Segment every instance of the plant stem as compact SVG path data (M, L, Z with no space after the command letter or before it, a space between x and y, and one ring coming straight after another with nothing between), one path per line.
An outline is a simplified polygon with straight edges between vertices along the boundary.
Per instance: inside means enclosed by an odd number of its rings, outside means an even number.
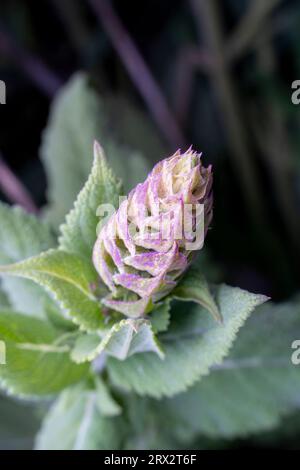
M225 53L226 57L229 62L236 60L243 55L252 44L255 43L258 32L268 16L279 3L282 0L250 0L250 5L247 12L239 23L236 29L228 40L227 43Z
M18 204L22 207L29 212L37 214L38 210L35 204L28 191L10 169L6 164L4 160L0 154L0 188L9 201Z
M9 35L2 30L0 30L0 52L22 69L35 85L49 97L52 98L63 83L58 76L54 73L37 57L29 53L15 42Z
M228 142L233 165L247 202L250 214L256 219L262 219L262 204L263 198L259 186L259 182L256 170L251 153L249 151L247 141L247 133L241 115L238 99L232 77L224 53L224 38L221 29L219 14L216 1L214 0L190 0L198 25L198 29L204 32L207 45L214 59L214 67L210 68L211 76L211 80L219 100L224 124L228 137Z
M266 122L268 122L268 127L263 127L257 122L258 111L254 117L253 122L254 132L261 152L270 171L270 175L273 181L274 193L277 200L280 212L291 241L299 253L300 214L293 196L293 165L291 159L291 150L285 124L284 118L277 102L271 101L266 106ZM267 30L265 36L257 45L257 55L260 68L264 74L271 81L275 75L276 71L276 59L268 32Z

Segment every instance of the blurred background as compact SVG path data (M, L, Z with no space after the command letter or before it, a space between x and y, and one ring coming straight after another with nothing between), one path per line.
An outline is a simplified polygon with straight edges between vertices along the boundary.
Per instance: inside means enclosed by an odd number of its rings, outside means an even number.
M109 109L105 130L123 147L129 145L144 155L149 166L180 148L184 150L191 145L198 151L202 151L205 163L212 163L214 170L214 219L206 244L210 259L210 271L224 282L271 296L274 301L286 301L299 291L300 275L300 108L292 103L292 82L300 78L300 3L296 0L132 0L46 0L40 1L0 0L0 79L6 83L6 104L0 107L0 197L3 201L22 204L27 210L42 213L48 200L48 181L42 143L54 100L79 70L88 73L89 85L102 100L104 112ZM31 436L37 428L34 420L26 418L27 409L19 410L3 399L0 408L0 447L31 447ZM274 446L297 447L299 440L290 420L280 438L231 442L232 447ZM86 149L89 168L92 151L91 147ZM3 424L14 420L16 424L13 429ZM83 112L78 124L86 125ZM15 419L8 411L9 407L14 409Z

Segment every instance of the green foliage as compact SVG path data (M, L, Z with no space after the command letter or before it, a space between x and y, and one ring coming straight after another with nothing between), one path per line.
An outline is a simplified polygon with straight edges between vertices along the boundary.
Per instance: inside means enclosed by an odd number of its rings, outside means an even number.
M18 400L6 397L0 394L0 450L24 450L31 449L33 445L34 439L40 425L40 421L37 416L38 414L32 404L24 403Z
M168 328L170 323L171 298L169 297L158 305L152 312L151 310L151 314L149 318L151 322L153 330L156 333L161 333L167 331Z
M299 302L279 306L267 305L248 318L255 308L267 298L223 285L215 287L208 283L202 275L207 274L210 281L217 281L221 274L207 258L207 253L202 253L171 294L141 318L127 318L105 306L101 298L107 295L92 264L92 252L100 219L97 210L100 204L112 204L117 207L122 185L110 168L125 179L125 191L145 178L148 165L136 148L156 159L164 156L159 141L140 113L119 97L100 98L90 85L85 75L79 73L60 92L52 107L51 118L43 139L42 156L48 172L49 192L48 215L56 227L70 210L60 230L58 249L48 225L18 209L0 205L0 267L1 280L0 301L0 337L7 345L7 364L0 367L0 385L13 395L43 397L62 392L48 413L36 442L37 449L67 449L180 448L194 445L205 446L208 439L225 439L275 428L283 417L299 407L299 371L290 363L291 345L300 322ZM109 156L109 165L99 145L95 145L94 163L88 179L92 158L92 145L97 137ZM87 179L74 204L75 197Z
M182 303L177 314L172 315L172 321L168 332L160 337L165 356L164 362L150 353L135 355L122 363L112 358L108 360L108 370L113 383L126 390L132 390L141 395L149 395L156 398L174 395L185 390L202 377L208 374L211 367L215 364L219 364L228 353L238 331L254 308L266 300L264 296L255 295L239 289L220 285L216 294L216 299L223 318L223 324L218 324L208 316L203 308L195 307L182 312Z
M112 396L108 387L105 383L100 377L96 377L95 382L96 397L97 407L100 413L104 416L116 416L122 414L122 409L121 407Z
M27 258L46 250L50 247L54 246L55 242L54 238L50 231L49 227L45 223L41 223L35 216L26 213L19 207L10 207L0 202L0 216L1 220L0 241L0 260L2 264Z
M78 338L72 351L71 356L76 363L80 363L93 360L98 356L105 351L107 355L115 357L122 361L134 354L138 353L154 351L162 360L164 356L163 352L153 332L150 321L139 319L140 320L127 319L119 322L114 325L106 335L102 338L95 334L83 335Z
M71 362L69 355L69 349L65 346L59 344L59 337L56 330L51 327L47 322L8 310L0 312L0 336L6 345L6 364L0 367L0 384L3 389L15 395L28 396L40 396L53 394L80 380L86 375L88 368L84 365L77 365Z
M38 254L43 251L55 246L55 240L47 224L40 221L35 217L24 212L21 208L17 207L12 208L0 202L0 218L1 222L0 229L0 264L16 262ZM44 317L44 303L47 296L42 288L30 281L22 279L16 279L5 277L2 281L2 286L8 297L14 309L33 315L40 317Z
M1 283L0 286L0 308L3 307L9 307L10 305L7 295L5 293L1 288Z
M261 307L248 319L241 331L231 352L224 362L213 369L208 377L198 383L185 393L162 403L162 407L169 420L174 420L173 429L181 440L188 440L200 434L215 438L231 438L264 431L278 426L282 417L299 407L300 374L297 366L293 365L291 359L292 350L291 345L295 338L295 332L300 331L300 305L298 301L279 305L273 305L269 303Z
M222 322L222 317L219 309L211 292L208 284L202 273L194 267L191 267L188 272L178 286L174 289L172 293L174 297L180 300L185 301L193 301L201 305L208 310L217 321Z
M122 136L127 117L124 106L124 123L121 129L116 128L118 122L115 118L115 102L113 98L109 100L101 99L88 83L88 78L82 73L75 75L70 81L59 93L52 106L49 123L45 131L41 151L42 159L46 168L48 179L48 197L50 205L47 210L49 218L56 225L63 222L64 216L69 212L78 193L89 175L92 159L92 147L95 139L99 140L109 157L109 161L118 176L122 176L126 192L145 178L149 169L149 164L136 149L135 144L140 142L133 139L132 149L125 145L122 140ZM144 120L133 108L130 115L134 117L134 122L139 122L139 128ZM153 131L145 124L143 128L147 134L153 135ZM157 145L158 139L153 138L154 145ZM121 134L121 139L117 137Z
M50 410L37 439L36 446L37 450L94 450L98 449L109 450L119 449L121 447L125 432L124 423L121 417L105 417L99 408L97 393L95 390L90 390L83 385L80 385L64 392Z
M51 250L42 254L19 263L0 267L0 274L23 277L34 281L48 290L58 302L62 309L66 311L75 323L87 330L92 330L104 327L104 317L101 313L100 303L93 296L90 286L97 282L96 272L91 264L79 256L59 250Z
M90 176L86 184L80 193L75 203L74 208L66 218L66 222L61 228L61 236L59 239L60 246L63 250L83 256L91 260L93 247L95 243L97 226L100 221L97 211L100 204L110 204L116 209L119 203L118 197L121 193L121 184L116 178L107 164L102 150L99 144L95 144L94 153L94 162Z

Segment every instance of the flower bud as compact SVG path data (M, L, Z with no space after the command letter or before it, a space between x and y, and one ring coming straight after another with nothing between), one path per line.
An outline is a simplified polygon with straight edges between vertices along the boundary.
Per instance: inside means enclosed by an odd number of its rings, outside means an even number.
M182 155L179 150L172 156L158 163L153 169L145 181L132 190L127 199L122 202L119 208L110 218L101 230L94 248L93 262L100 276L111 292L111 296L102 302L109 307L130 316L138 316L148 312L154 304L168 294L176 285L180 277L190 264L196 251L202 248L205 236L212 217L212 167L204 168L201 161L201 155L190 149Z

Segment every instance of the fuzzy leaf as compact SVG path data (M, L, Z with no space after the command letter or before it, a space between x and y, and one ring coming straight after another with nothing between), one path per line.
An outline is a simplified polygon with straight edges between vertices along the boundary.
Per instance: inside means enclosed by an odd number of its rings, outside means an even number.
M164 300L161 304L157 306L157 308L153 310L149 316L153 330L155 333L164 332L168 329L170 322L171 299L169 296L168 298Z
M124 435L124 424L122 418L116 417L104 417L99 411L97 400L97 391L85 389L83 385L80 385L64 392L52 407L47 415L41 430L37 438L36 447L39 450L111 450L120 449Z
M71 359L77 363L81 363L94 360L98 355L98 349L101 343L101 338L96 334L83 334L78 337L71 352Z
M163 358L163 353L157 340L154 335L150 322L146 320L140 320L127 319L115 324L107 333L103 338L95 334L83 335L78 338L73 349L71 354L72 360L78 363L94 360L98 356L105 351L106 354L117 358L122 361L134 354L149 351L157 353L160 358Z
M97 210L100 204L112 204L117 210L119 202L118 198L120 194L121 185L108 166L102 149L99 144L95 143L94 148L94 162L90 176L86 184L83 189L79 194L73 209L66 218L66 222L61 228L61 236L59 240L60 246L63 250L83 256L91 260L93 247L97 237L97 226L99 223L99 216L97 216Z
M119 404L115 401L110 392L107 386L104 382L100 377L96 377L95 381L96 391L96 401L99 412L104 416L116 416L121 414L122 410Z
M198 306L183 312L181 302L176 305L177 311L172 312L172 321L168 332L160 336L160 340L165 353L164 362L150 353L135 355L122 363L113 358L109 358L108 365L109 375L115 384L127 390L133 390L142 395L148 395L158 398L164 396L172 396L185 390L203 376L208 374L212 366L220 363L228 353L238 331L254 308L265 301L266 297L252 294L242 290L222 285L217 290L216 297L224 322L223 324L217 324L211 317L207 315L205 309Z
M220 311L210 290L207 282L202 274L197 269L192 266L187 273L175 288L172 293L172 294L176 299L184 301L192 301L197 303L201 305L208 310L217 321L222 322L222 317Z
M19 263L0 267L0 274L23 277L34 281L48 290L58 302L61 308L65 310L75 323L80 325L83 329L90 330L96 329L104 327L104 317L101 313L100 303L93 296L89 287L97 281L97 275L92 265L83 259L75 255L59 250L50 250L42 254Z
M47 224L40 221L35 217L26 213L20 207L10 207L0 202L0 218L1 222L0 229L0 264L9 263L13 263L38 254L42 251L51 248L55 245L55 240ZM2 286L8 297L13 308L28 314L43 317L43 307L45 300L48 296L42 289L31 281L23 279L9 278L5 278L2 282Z
M6 346L6 365L0 365L0 386L13 395L30 396L51 395L80 380L84 377L88 370L86 366L79 366L70 361L68 347L59 345L57 332L46 322L33 317L16 313L12 311L0 311L0 337Z
M139 152L130 150L123 142L118 143L119 138L118 123L119 114L112 114L110 100L101 99L92 88L86 75L80 73L75 75L59 93L55 99L52 106L49 123L45 131L41 151L42 159L46 168L48 179L48 198L50 205L48 212L49 217L56 225L63 222L65 216L71 209L75 199L88 177L92 163L92 146L95 139L99 140L109 157L109 163L119 176L123 178L125 189L125 194L134 186L145 178L149 170L148 162ZM155 155L156 151L152 148L149 152ZM136 126L133 132L137 132Z
M259 308L251 317L243 328L230 354L225 361L214 369L209 376L185 393L171 400L162 402L162 406L167 415L170 410L178 424L178 436L194 437L198 434L204 434L213 438L244 436L248 434L268 430L276 427L283 416L300 408L299 392L300 388L300 373L299 366L294 365L291 360L293 350L291 346L300 330L300 303L298 301L279 305L268 304Z

